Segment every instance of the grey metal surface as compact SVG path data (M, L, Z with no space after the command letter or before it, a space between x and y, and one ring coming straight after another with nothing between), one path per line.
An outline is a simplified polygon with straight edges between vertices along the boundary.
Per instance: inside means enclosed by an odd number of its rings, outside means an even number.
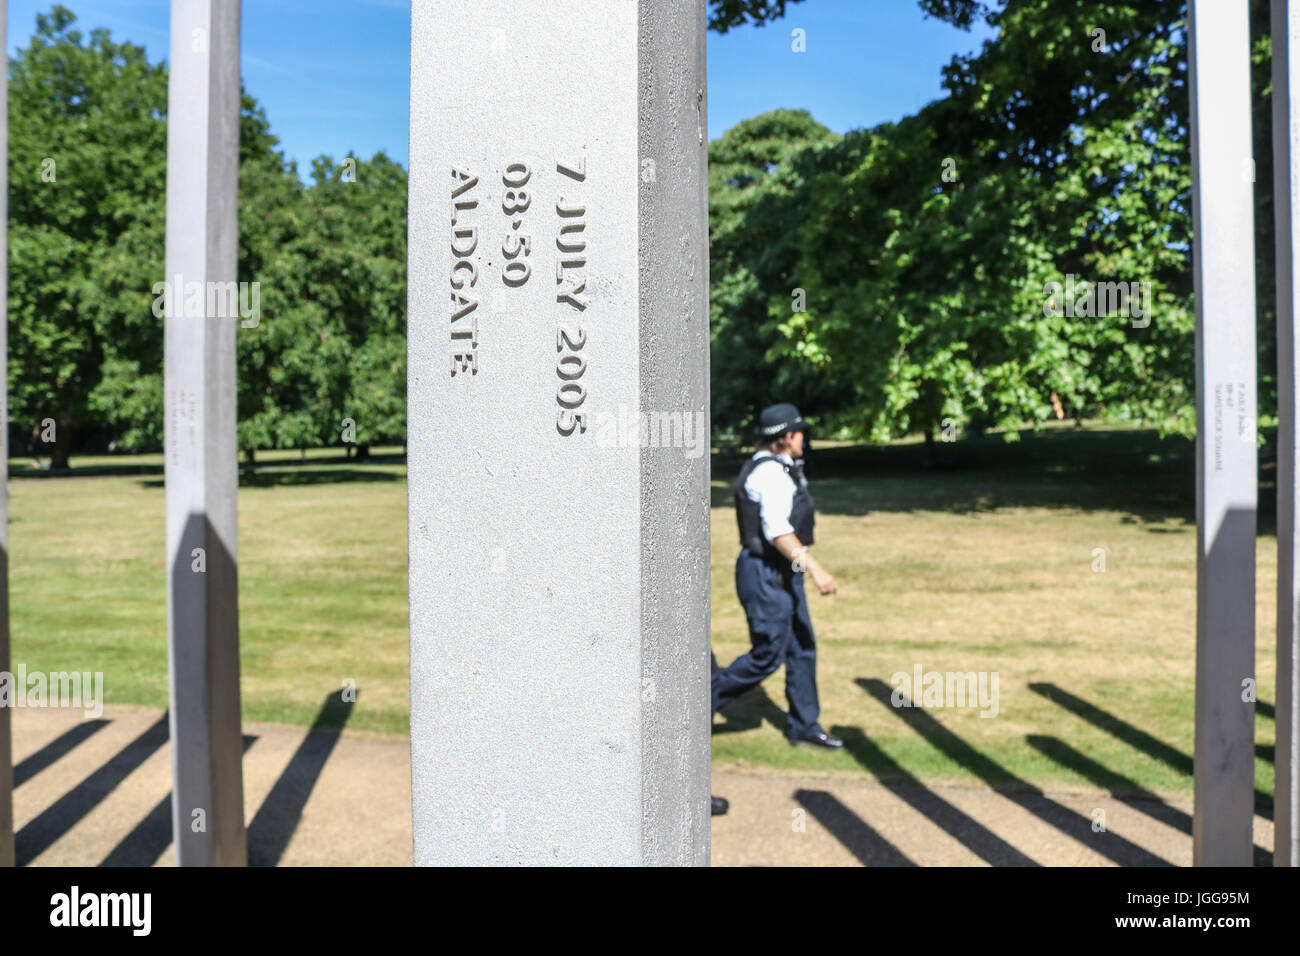
M0 484L0 672L10 671L8 574L8 486L7 319L7 228L0 230L0 307L5 309L4 321L0 321L0 457L5 473ZM0 706L0 866L12 866L14 861L12 733L10 708ZM7 223L8 119L7 71L0 71L0 222ZM7 49L7 4L0 1L0 48Z
M173 769L173 826L179 865L242 865L247 861L242 788L238 643L236 497L237 491L235 337L239 316L166 316L165 320L165 424L170 722ZM166 252L167 282L227 282L236 280L239 91L239 0L172 0L168 141Z
M1254 733L1255 551L1257 480L1253 196L1251 161L1250 41L1247 5L1216 0L1191 0L1189 36L1192 137L1196 321L1198 597L1197 614L1193 853L1196 865L1251 865L1254 788Z
M1272 0L1274 198L1276 249L1278 388L1277 527L1278 553L1275 787L1275 866L1300 866L1300 712L1296 694L1300 679L1300 624L1296 602L1300 592L1300 565L1296 535L1296 481L1300 471L1296 442L1297 415L1300 411L1296 387L1300 358L1295 323L1300 311L1297 307L1297 277L1300 272L1296 240L1300 233L1300 111L1300 63L1292 58L1300 55L1300 4L1290 0Z
M709 375L707 111L704 5L697 0L656 0L640 3L639 129L641 169L639 294L641 399L643 407L656 410L683 409L702 425L702 456L687 468L682 449L649 446L641 451L641 541L643 679L652 681L656 694L642 705L643 863L709 863L710 668ZM650 182L644 174L649 167L656 173Z
M415 0L412 13L408 338L408 415L413 823L415 863L702 863L708 846L708 453L684 447L648 447L621 427L641 412L685 416L707 411L707 260L702 3L593 0L519 4L502 0Z

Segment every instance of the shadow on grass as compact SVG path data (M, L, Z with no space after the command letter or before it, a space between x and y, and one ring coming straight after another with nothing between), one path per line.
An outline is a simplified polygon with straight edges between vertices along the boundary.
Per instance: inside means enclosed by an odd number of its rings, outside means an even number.
M846 749L863 768L875 776L894 794L964 845L977 856L994 866L1035 866L1039 864L960 809L929 788L882 750L858 728L836 725L830 731L844 740Z
M1058 764L1085 777L1094 785L1106 790L1126 805L1189 836L1193 835L1193 817L1185 812L1168 804L1156 794L1135 781L1104 766L1057 738L1037 735L1027 735L1026 740L1029 746ZM1272 866L1272 852L1255 844L1253 858L1254 866Z
M1030 690L1042 696L1134 748L1163 763L1168 767L1190 778L1194 775L1193 758L1113 714L1100 708L1052 683L1036 682L1028 684ZM1255 811L1267 819L1273 820L1273 797L1257 788L1255 794Z
M854 682L890 710L944 755L1000 792L1008 799L1064 834L1120 865L1169 866L1169 862L1113 832L1094 832L1090 819L1048 797L1041 789L977 750L920 707L904 699L904 706L894 707L891 700L893 689L882 680L859 678Z
M164 464L145 464L130 460L135 456L125 455L122 463L105 463L89 465L75 465L69 468L51 469L37 469L25 464L10 464L9 473L11 478L49 479L54 478L149 475L163 475ZM325 455L315 454L295 459L291 458L271 460L252 465L242 462L238 465L242 472L252 469L263 469L344 466L352 468L374 465L405 465L406 455L371 456L364 459L348 458L338 455Z
M241 487L297 486L357 482L392 482L405 480L404 475L385 469L395 465L405 465L406 456L376 457L361 461L332 457L311 457L301 460L276 461L254 466L243 464L239 465L239 483ZM165 470L162 464L139 464L125 462L119 465L96 465L53 470L36 470L29 467L11 467L11 477L41 480L80 478L141 476L140 487L159 488L165 485Z
M760 685L743 694L727 705L719 714L724 719L723 723L713 725L712 734L725 734L756 729L765 721L784 735L786 731L787 715L768 695L764 686Z
M806 465L819 513L849 515L883 512L944 511L959 514L985 512L1001 508L1036 507L1118 511L1144 523L1180 522L1184 526L1150 528L1155 533L1193 533L1195 508L1195 443L1179 437L1160 438L1154 430L1085 430L1055 429L1039 433L1022 431L1018 442L1006 442L999 434L935 444L935 464L930 465L923 444L878 446L866 445L814 449ZM714 508L732 504L731 482L752 448L721 449L713 458L713 476L723 484L710 489ZM1273 527L1268 495L1261 493L1260 533L1267 533Z
M371 470L360 467L311 469L307 470L287 469L279 467L240 472L240 487L288 487L343 483L389 483L405 481L405 476L391 471Z
M1192 830L1192 817L1185 812L1167 804L1156 794L1132 779L1104 766L1058 738L1040 735L1026 735L1026 742L1030 747L1057 764L1086 778L1096 787L1107 790L1116 799L1127 801L1139 801L1151 805L1139 807L1145 814L1191 836Z
M368 470L363 467L342 467L301 469L276 466L251 470L241 470L239 477L239 487L288 487L348 483L388 483L405 481L405 476L391 471ZM147 488L160 488L165 486L164 478L141 480L140 485Z

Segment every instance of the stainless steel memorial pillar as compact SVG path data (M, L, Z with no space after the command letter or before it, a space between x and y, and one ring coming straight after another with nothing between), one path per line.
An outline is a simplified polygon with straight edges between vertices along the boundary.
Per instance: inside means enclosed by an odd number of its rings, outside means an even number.
M408 352L408 398L411 720L415 863L702 864L709 859L709 521L706 117L703 0L415 0L412 11Z
M1300 4L1292 0L1272 0L1274 177L1277 303L1278 399L1277 526L1278 549L1276 738L1275 759L1275 866L1300 866L1300 708L1296 697L1300 686L1300 620L1296 603L1300 596L1300 555L1296 533L1296 484L1300 461L1297 457L1296 430L1300 401L1296 386L1300 363L1295 323L1300 314L1297 281L1300 276L1300 250L1296 244L1300 236L1300 94L1300 64L1292 59L1292 50L1300 51Z
M1248 10L1245 2L1191 0L1189 29L1196 321L1198 595L1196 660L1194 864L1251 866L1254 804L1255 550L1257 483L1253 187Z
M237 511L235 334L239 317L227 292L236 279L239 115L240 109L239 0L172 0L169 100L166 241L166 280L172 285L165 325L165 404L170 726L173 773L173 828L179 865L244 865L247 859L242 789L237 599ZM202 315L192 315L191 303L202 301Z
M0 486L0 672L10 672L7 558L8 554L8 490L7 325L7 81L7 69L0 72L0 222L6 225L0 229L0 309L4 309L0 323L0 463L4 470ZM14 862L14 841L12 796L13 776L10 707L0 707L0 866L12 866ZM0 0L0 49L7 49L7 2Z

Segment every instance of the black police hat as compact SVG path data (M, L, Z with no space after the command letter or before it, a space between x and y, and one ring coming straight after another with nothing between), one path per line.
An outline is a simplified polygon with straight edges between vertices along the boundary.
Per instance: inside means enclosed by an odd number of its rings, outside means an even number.
M758 436L762 438L772 438L790 432L799 431L808 432L809 425L801 416L796 406L790 403L780 403L768 407L761 412L757 429Z

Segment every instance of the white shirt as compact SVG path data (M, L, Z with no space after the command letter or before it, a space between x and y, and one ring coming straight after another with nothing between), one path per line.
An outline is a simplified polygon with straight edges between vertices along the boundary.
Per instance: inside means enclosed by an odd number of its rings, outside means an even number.
M744 483L744 492L750 500L759 503L762 534L770 542L780 535L793 533L794 529L789 521L796 489L795 482L778 463L793 464L792 457L784 453L774 456L765 451L758 451L751 458L768 458L772 463L766 461L754 467Z

